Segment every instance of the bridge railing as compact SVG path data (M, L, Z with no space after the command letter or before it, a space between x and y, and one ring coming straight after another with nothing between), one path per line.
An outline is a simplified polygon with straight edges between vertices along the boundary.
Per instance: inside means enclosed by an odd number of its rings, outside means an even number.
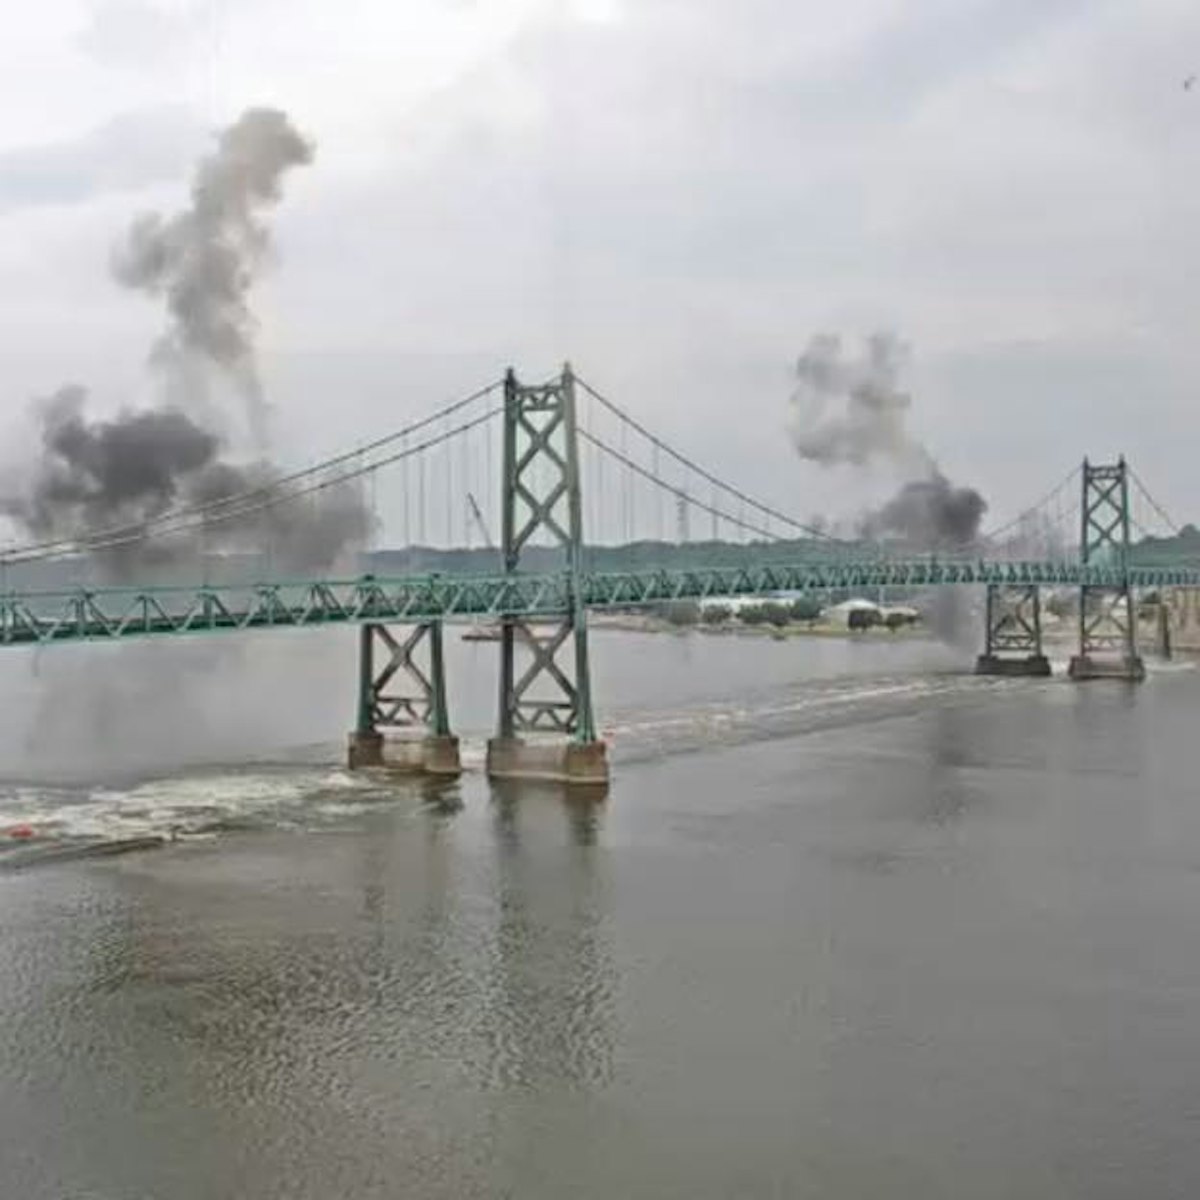
M166 586L56 589L0 594L0 645L45 644L66 641L316 627L367 622L403 622L495 616L551 617L562 614L573 600L568 572L447 576L438 574L289 581L227 587L170 585ZM781 563L727 567L698 566L656 570L585 572L580 578L583 602L590 608L632 608L684 599L723 598L789 592L853 591L880 588L921 588L969 584L1101 586L1119 583L1124 575L1117 565L1043 561L1012 562L929 556L912 559ZM1200 562L1130 567L1130 582L1137 587L1200 586Z

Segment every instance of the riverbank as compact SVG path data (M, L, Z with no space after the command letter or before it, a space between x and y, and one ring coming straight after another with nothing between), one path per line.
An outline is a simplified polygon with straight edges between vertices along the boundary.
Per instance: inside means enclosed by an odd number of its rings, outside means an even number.
M844 626L826 622L794 622L780 627L769 623L747 624L732 620L716 624L703 623L679 624L654 615L633 613L596 613L589 617L589 627L643 633L662 633L678 635L695 633L706 636L768 638L779 640L796 637L832 638L854 640L932 640L933 634L923 625L910 625L892 629L881 625L859 630L851 630Z

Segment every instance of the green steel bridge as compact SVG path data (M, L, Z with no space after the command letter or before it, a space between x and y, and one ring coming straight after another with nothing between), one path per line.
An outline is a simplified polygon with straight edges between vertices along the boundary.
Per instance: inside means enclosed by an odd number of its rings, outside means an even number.
M994 561L928 557L885 561L807 562L761 566L582 573L574 580L568 573L447 577L434 574L391 578L368 575L352 579L300 580L251 585L76 588L0 595L0 646L46 645L77 641L112 641L153 636L293 629L364 623L413 624L480 617L549 620L570 614L578 596L586 609L630 609L679 601L768 596L784 593L867 591L971 584L992 587L1120 587L1126 580L1133 588L1200 587L1200 566L1133 566L1128 569L1066 561Z
M1072 676L1141 679L1134 592L1200 586L1200 561L1138 560L1132 536L1146 531L1130 498L1138 495L1170 527L1169 518L1124 462L1082 465L1050 495L967 553L904 555L890 545L838 540L745 493L673 448L565 368L559 377L530 386L507 377L390 435L255 489L163 513L139 524L17 547L0 555L0 648L354 625L359 629L359 696L349 755L353 766L392 762L389 744L404 743L396 764L448 772L458 770L457 742L451 735L442 643L445 622L490 620L498 627L500 671L497 735L489 747L490 772L600 782L607 774L603 743L597 739L590 684L586 613L711 599L976 585L987 589L981 672L1048 675L1042 644L1041 589L1077 590L1078 644ZM381 571L349 578L288 571L286 553L255 577L181 584L102 582L146 572L165 557L208 564L212 548L279 539L304 549L305 515L320 517L325 501L345 502L348 488L372 488L388 468L398 468L403 482L383 503L401 514L409 543L429 543L428 514L443 518L444 544L455 545L452 516L459 497L470 501L457 541L478 532L491 549L496 569ZM596 543L664 546L673 509L670 565L651 562L616 570L596 569ZM82 563L98 568L91 579L70 586L38 584L40 568ZM495 496L501 544L494 548L475 491ZM733 565L711 563L711 550L731 535L743 541ZM492 425L502 425L499 472L490 446ZM548 570L537 546L552 548L556 564ZM550 750L534 734L558 735ZM706 522L708 538L693 535Z

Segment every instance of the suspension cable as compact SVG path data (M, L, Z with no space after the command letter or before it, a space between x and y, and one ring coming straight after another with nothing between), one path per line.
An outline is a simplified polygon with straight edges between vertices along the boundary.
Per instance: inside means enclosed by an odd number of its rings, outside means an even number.
M1017 527L1028 517L1046 506L1057 497L1079 476L1081 468L1077 465L1054 487L1036 502L1020 511L1017 515L1005 524L986 534L981 539L984 543L993 542Z
M822 531L818 530L753 498L717 477L694 461L673 448L614 403L598 392L582 378L576 377L577 384L617 417L682 465L717 487L764 514L775 518L811 537L826 541L841 541Z
M1151 494L1133 468L1128 468L1129 474L1139 492L1154 510L1157 515L1165 522L1173 535L1179 535L1180 528L1167 512Z
M748 532L757 534L769 541L785 540L762 527L740 519L718 508L691 497L683 490L657 477L650 471L585 429L579 427L578 435L637 475L667 492Z

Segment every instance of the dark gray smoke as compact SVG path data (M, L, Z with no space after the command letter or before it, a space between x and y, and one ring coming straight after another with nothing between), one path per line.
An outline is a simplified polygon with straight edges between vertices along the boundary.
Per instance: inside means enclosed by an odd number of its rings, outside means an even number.
M244 553L268 547L274 568L290 571L329 568L347 546L361 542L369 532L369 517L357 491L347 483L335 483L298 500L279 501L278 472L267 463L233 464L219 459L220 440L182 412L168 408L122 413L110 420L90 420L86 414L87 391L70 384L38 406L42 444L39 459L19 490L0 499L0 509L38 539L84 539L101 534L111 545L97 554L106 574L119 577L136 568L194 558L197 553ZM210 505L234 497L244 497L233 505L216 505L208 517L187 522L186 528L142 531L145 524L180 506Z
M267 108L248 109L218 137L216 151L199 162L192 185L190 207L169 217L153 212L137 217L113 256L113 273L123 285L165 298L171 325L155 347L153 358L170 376L168 386L178 403L205 392L206 367L216 366L228 375L245 398L252 436L259 450L267 443L266 411L255 353L256 324L248 298L271 242L263 214L280 201L283 177L289 169L312 162L313 145L296 131L283 111Z
M264 450L262 390L256 365L250 291L271 240L263 215L279 200L285 171L312 160L312 147L277 109L250 109L218 136L216 151L200 162L193 182L190 207L169 218L151 214L138 219L114 254L114 271L126 285L165 297L169 326L151 357L164 370L158 405L144 411L123 411L109 420L88 416L86 389L71 384L35 406L41 442L36 461L0 491L0 509L36 539L95 539L114 544L93 552L95 562L104 575L122 577L151 565L193 560L197 556L269 549L272 571L289 572L325 568L369 532L369 518L358 491L344 482L277 505L279 472L261 457L245 464L228 460L225 438L211 426L212 410L196 402L210 373L232 378L245 401L259 456ZM141 528L179 506L208 504L251 491L259 493L240 505L220 507L172 532Z
M177 410L165 409L123 413L111 421L89 421L85 414L87 391L78 385L67 385L38 406L41 423L41 458L21 494L3 499L4 511L18 518L33 535L49 538L99 530L156 516L179 499L184 480L213 461L219 440Z
M204 545L210 550L249 551L267 548L274 572L287 574L332 568L348 547L363 544L371 531L371 517L357 488L349 481L333 482L298 499L272 503L282 493L277 483L278 473L269 463L255 462L241 467L215 461L188 483L188 499L205 505L228 497L252 493L249 499L237 505L232 518L224 514L230 510L219 507L204 527Z
M930 453L907 427L912 398L899 384L908 349L891 333L879 332L868 338L859 356L844 356L841 338L832 334L814 335L796 364L797 386L792 396L794 442L801 456L824 466L890 464L908 478L891 500L864 519L862 532L869 537L894 537L919 550L965 548L975 541L987 503L975 489L951 485Z
M961 549L971 546L978 536L980 523L987 508L986 500L974 488L954 486L937 470L929 478L907 481L895 496L867 519L864 531L871 537L892 536L920 550Z

